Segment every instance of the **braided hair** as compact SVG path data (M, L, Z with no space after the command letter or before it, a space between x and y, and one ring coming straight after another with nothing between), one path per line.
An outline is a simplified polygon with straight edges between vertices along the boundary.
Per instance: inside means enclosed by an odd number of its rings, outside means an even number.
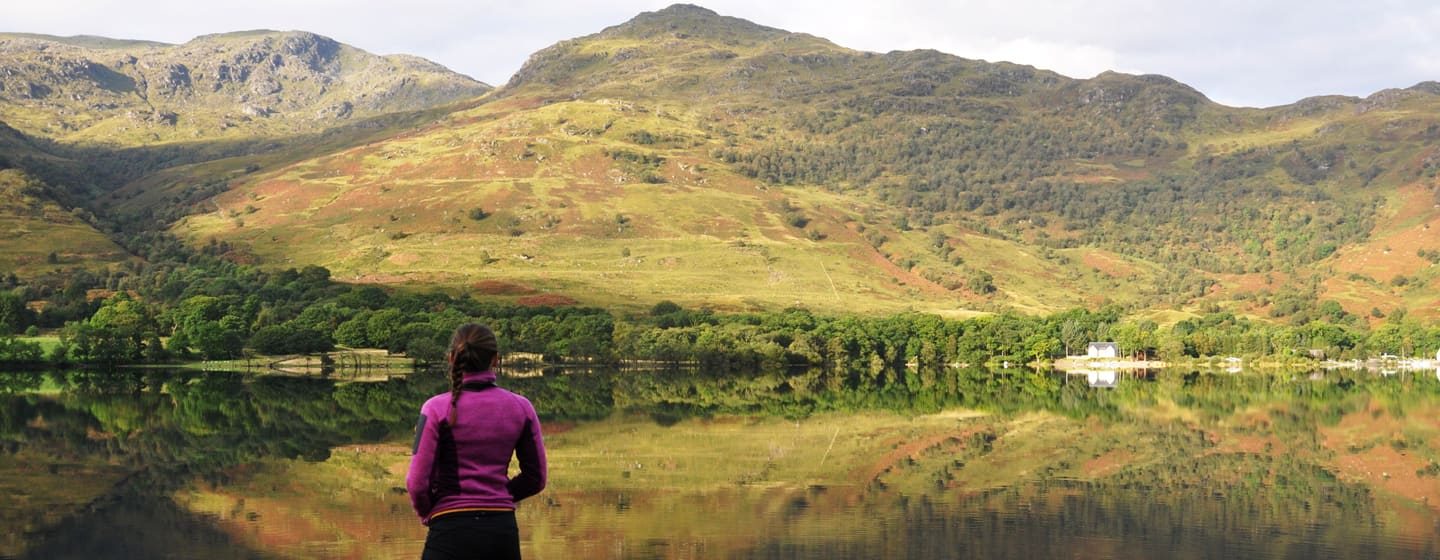
M484 325L469 323L458 327L452 337L447 356L449 367L449 378L451 385L451 408L449 416L449 425L454 426L457 418L458 402L462 389L464 374L488 370L498 354L498 345L496 337L492 330Z

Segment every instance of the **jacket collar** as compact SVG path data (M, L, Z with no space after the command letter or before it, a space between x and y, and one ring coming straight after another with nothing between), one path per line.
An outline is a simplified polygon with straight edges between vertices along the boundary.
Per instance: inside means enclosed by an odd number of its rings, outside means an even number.
M462 374L462 383L469 383L473 382L480 383L494 383L497 377L495 372L492 369L480 372L467 372Z

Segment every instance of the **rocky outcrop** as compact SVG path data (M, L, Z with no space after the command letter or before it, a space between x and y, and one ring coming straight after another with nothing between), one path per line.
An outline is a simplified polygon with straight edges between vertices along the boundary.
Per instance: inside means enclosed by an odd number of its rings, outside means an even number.
M186 138L233 134L258 117L288 132L314 131L344 120L431 107L481 95L491 87L431 62L414 56L378 56L309 32L252 31L199 37L182 45L6 34L0 34L0 118L33 135L82 140L92 128L96 137L114 138L118 132L145 130L158 134L184 129ZM103 126L114 118L117 125Z

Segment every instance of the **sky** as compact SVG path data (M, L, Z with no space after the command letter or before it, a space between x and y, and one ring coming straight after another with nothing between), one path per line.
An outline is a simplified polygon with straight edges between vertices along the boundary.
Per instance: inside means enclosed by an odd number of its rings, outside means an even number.
M748 19L760 24L823 37L845 47L876 52L929 48L973 59L1016 62L1084 79L1106 70L1167 75L1192 86L1219 103L1235 106L1275 106L1317 95L1363 95L1440 78L1440 2L1423 0L707 0L694 2L723 14ZM592 33L672 2L637 0L402 0L5 0L0 31L72 35L83 34L178 43L203 34L252 29L306 30L379 54L407 53L422 56L495 86L505 83L531 53L559 41Z

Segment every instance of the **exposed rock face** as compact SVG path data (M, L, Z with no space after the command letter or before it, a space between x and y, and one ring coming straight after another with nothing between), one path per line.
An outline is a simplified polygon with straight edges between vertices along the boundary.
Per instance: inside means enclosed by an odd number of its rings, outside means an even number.
M200 37L182 45L0 34L0 118L30 134L75 140L114 138L116 131L146 130L154 134L184 128L186 138L239 133L245 130L232 124L264 116L269 131L298 132L320 129L335 121L424 108L481 95L491 87L414 56L377 56L313 33L254 31ZM143 119L126 118L135 114L151 115Z

